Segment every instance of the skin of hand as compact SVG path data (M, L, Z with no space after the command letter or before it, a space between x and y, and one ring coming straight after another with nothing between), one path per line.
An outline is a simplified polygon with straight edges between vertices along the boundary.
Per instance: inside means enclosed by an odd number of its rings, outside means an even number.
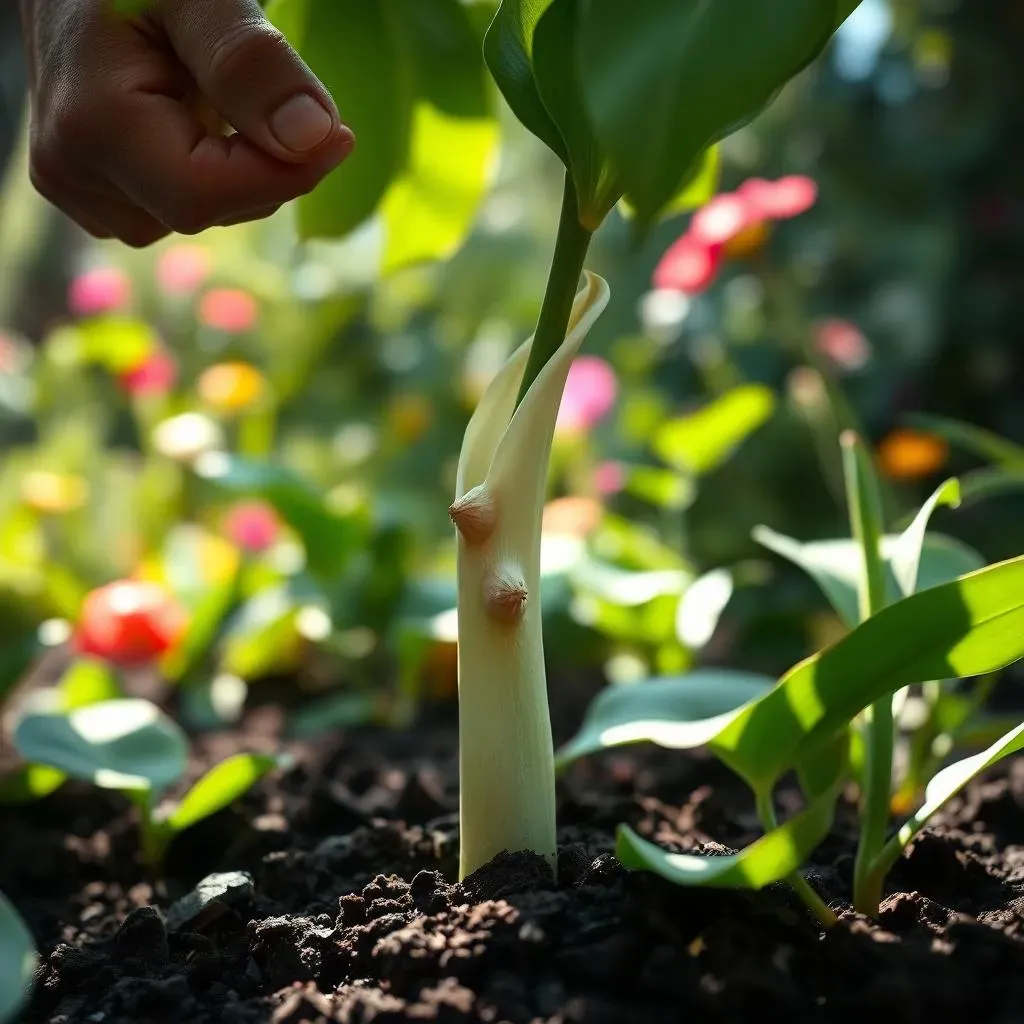
M145 247L172 232L184 234L267 217L286 201L309 192L353 150L354 136L342 122L330 94L276 29L267 22L257 0L155 0L142 15L130 18L114 13L112 0L19 0L31 87L30 175L39 192L96 238L117 238L134 247Z

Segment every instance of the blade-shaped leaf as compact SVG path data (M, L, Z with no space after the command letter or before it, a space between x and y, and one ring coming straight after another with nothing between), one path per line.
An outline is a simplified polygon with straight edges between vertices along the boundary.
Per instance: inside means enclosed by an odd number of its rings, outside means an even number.
M803 543L759 525L753 532L754 539L765 547L803 569L819 586L845 624L851 628L858 623L857 590L857 577L860 570L861 553L855 541L847 539ZM917 590L924 590L952 580L981 568L985 564L982 556L956 539L939 534L928 533L924 537L917 576ZM892 565L902 535L889 535L882 539L882 553L887 565L887 600L890 604L901 596Z
M954 478L942 483L925 503L911 523L895 542L888 557L890 567L903 596L908 596L918 589L919 574L927 526L933 512L940 504L956 508L960 502L959 482Z
M212 768L196 782L165 821L171 831L177 833L189 828L206 818L225 808L238 799L267 774L286 763L284 759L273 756L242 753L229 757Z
M116 699L123 696L113 669L106 662L89 658L79 658L74 661L61 678L58 684L60 692L62 709L67 711L104 701Z
M846 725L865 707L905 686L940 679L981 675L1001 669L1024 656L1024 556L980 570L953 582L931 588L884 608L834 645L794 666L766 696L747 706L709 743L713 752L758 790L767 789L794 761Z
M961 479L961 495L963 503L971 503L986 498L1024 490L1024 469L983 468L965 474Z
M32 937L20 916L4 895L0 892L0 1024L14 1021L30 992L37 963L37 955Z
M568 158L561 135L545 106L539 92L532 65L533 34L538 22L552 0L502 0L496 15L485 36L484 43L484 55L491 74L512 111L522 124L568 165Z
M406 169L387 192L381 208L385 232L384 273L421 262L448 258L459 247L470 227L495 168L498 129L492 108L491 93L480 49L481 42L465 5L458 0L402 0L402 18L409 37L416 84L417 100L412 119L410 150Z
M698 411L669 420L658 429L653 438L653 450L666 463L683 472L701 474L711 471L726 459L745 439L770 418L774 409L774 397L771 390L761 385L742 385L732 390Z
M661 212L660 216L665 219L695 210L709 201L715 194L718 189L721 171L721 151L717 144L706 149L700 159L695 172ZM620 211L626 218L633 218L637 213L626 198L622 198L617 205Z
M412 69L399 6L389 0L369 4L361 0L270 0L266 14L279 27L335 98L343 119L359 140L353 153L309 194L298 201L298 223L303 237L342 237L369 218L405 164L408 152L413 100Z
M617 831L616 855L622 864L629 869L650 871L677 885L722 888L760 889L782 880L800 869L813 851L826 837L832 825L836 796L833 790L824 794L784 824L766 834L736 854L721 856L706 856L669 852L641 838L628 826L620 825Z
M85 780L104 788L159 792L176 782L185 770L188 753L188 742L182 730L153 704L143 699L126 698L87 705L65 714L29 711L20 717L14 728L13 741L17 750L28 761L53 767L72 777Z
M941 437L952 444L976 455L1004 469L1024 470L1024 447L1007 440L992 432L974 425L943 417L923 414L913 414L906 417L907 422L913 426Z
M672 749L690 749L703 745L716 735L746 703L764 695L776 683L771 677L725 669L699 669L677 677L655 678L634 684L608 687L600 692L588 709L580 729L556 754L556 763L561 768L586 755L615 746L648 741Z
M651 223L693 173L704 150L758 113L784 84L816 56L835 29L836 5L832 0L643 0L631 4L615 0L585 0L578 39L577 61L590 118L604 151L608 154L642 223Z

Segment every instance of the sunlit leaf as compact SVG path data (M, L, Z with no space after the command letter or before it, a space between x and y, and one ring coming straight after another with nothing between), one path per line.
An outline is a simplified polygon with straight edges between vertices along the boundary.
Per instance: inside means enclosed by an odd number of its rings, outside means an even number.
M680 599L676 616L676 636L683 645L695 651L704 647L711 639L717 627L720 618L734 591L732 573L726 569L717 569L704 574L688 587Z
M987 567L956 581L928 589L882 609L836 644L794 666L766 696L749 705L710 742L712 751L757 789L766 789L798 758L847 725L863 708L903 687L933 680L981 675L1001 669L1024 656L1024 556Z
M66 777L64 773L46 765L25 764L0 777L0 805L21 805L31 803L52 793L62 785Z
M1007 440L989 431L971 424L937 416L922 414L913 414L905 417L909 424L943 438L951 444L970 452L1004 469L1013 470L1024 470L1024 447Z
M58 683L63 711L70 711L93 704L116 699L123 696L114 671L108 663L93 658L79 658L74 661L65 672Z
M713 145L704 151L694 174L660 213L660 218L665 219L695 210L709 201L718 192L721 170L721 154L719 146ZM626 197L618 202L618 207L624 216L632 219L637 213Z
M690 749L703 745L720 732L743 705L764 695L776 682L771 677L726 669L698 669L677 677L655 678L633 684L610 686L601 691L589 707L579 731L556 754L558 766L563 767L586 755L615 746L643 742L648 742L672 749Z
M37 956L33 940L24 922L6 897L0 892L0 1024L12 1023L24 1004L30 992L37 963Z
M890 567L903 596L907 596L917 591L927 527L932 513L940 504L956 508L960 502L959 482L954 478L944 482L927 500L906 530L898 537L888 557Z
M668 420L655 433L652 446L656 454L668 464L683 472L701 474L709 472L721 464L751 434L768 420L774 409L774 396L768 388L760 385L743 385L732 390L698 411Z
M28 711L17 720L13 735L14 746L26 761L52 766L72 777L85 780L104 788L159 792L171 785L183 774L187 763L188 743L182 730L153 704L143 699L126 698L87 705L64 714Z

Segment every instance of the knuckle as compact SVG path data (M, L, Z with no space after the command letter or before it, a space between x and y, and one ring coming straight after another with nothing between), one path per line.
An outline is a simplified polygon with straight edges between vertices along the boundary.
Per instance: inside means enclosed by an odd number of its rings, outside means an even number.
M142 249L154 244L169 233L167 229L157 225L150 226L142 225L133 225L124 228L117 232L118 239L131 248Z
M194 235L201 232L211 225L212 221L202 206L193 196L183 196L172 201L163 218L168 227L176 233L184 235Z
M256 68L280 55L290 53L290 47L282 33L262 18L254 17L241 21L210 44L207 57L207 62L210 74L216 79L230 78L242 68Z

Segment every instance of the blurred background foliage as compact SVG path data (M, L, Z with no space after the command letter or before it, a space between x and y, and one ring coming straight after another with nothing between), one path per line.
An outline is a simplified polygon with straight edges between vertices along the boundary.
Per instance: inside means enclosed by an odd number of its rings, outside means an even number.
M454 694L454 543L447 510L463 427L488 378L531 330L540 306L561 193L561 165L502 110L497 133L471 59L466 66L468 122L453 128L447 96L424 95L412 122L461 133L467 160L442 216L427 217L416 201L429 165L399 182L379 222L339 243L296 241L292 210L257 225L225 229L140 252L89 242L31 192L19 146L22 102L16 16L10 4L0 11L0 155L7 169L0 208L0 671L10 686L33 654L65 643L89 590L128 575L165 582L192 614L187 640L162 663L194 725L228 722L261 679L283 679L295 734L358 720L408 721L423 701ZM892 522L912 511L942 477L979 467L984 459L908 429L912 413L942 414L1024 443L1024 103L1024 9L1017 0L865 0L826 53L759 118L721 145L721 190L755 177L810 176L819 196L807 213L742 237L709 288L692 295L653 287L655 266L688 225L686 215L661 223L639 247L626 220L614 213L597 235L588 265L609 279L613 297L571 379L556 442L544 558L551 680L582 671L622 682L710 661L777 673L842 630L812 582L756 545L750 534L759 523L805 541L846 535L838 446L817 366L839 385L878 452ZM1011 493L944 514L939 526L993 560L1020 553L1022 499ZM464 55L479 39L439 39ZM357 131L372 138L374 109Z

